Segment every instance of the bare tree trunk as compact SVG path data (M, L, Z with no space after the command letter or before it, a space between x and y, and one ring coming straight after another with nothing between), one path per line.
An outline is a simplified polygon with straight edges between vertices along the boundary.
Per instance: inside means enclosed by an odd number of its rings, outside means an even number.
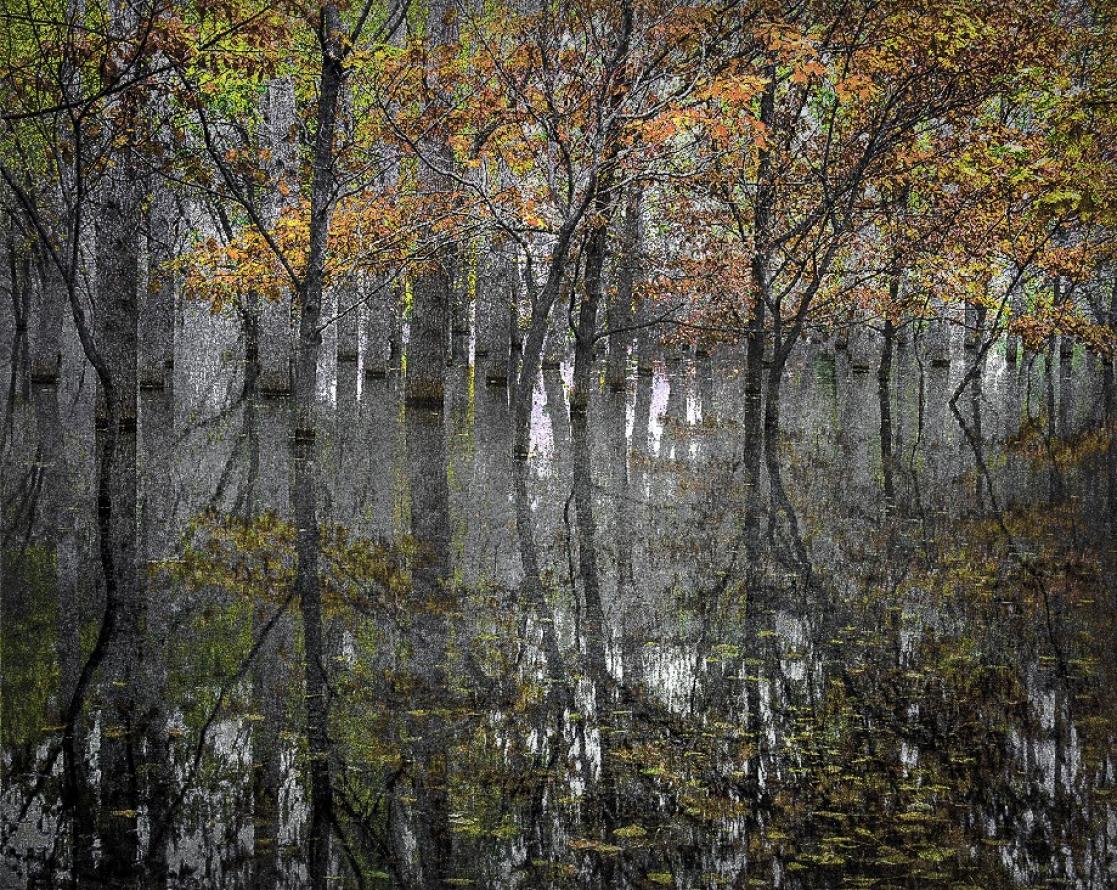
M40 246L38 253L37 265L39 281L37 315L31 361L30 375L32 383L51 384L58 382L61 369L62 339L66 297L65 285L57 265L48 258Z
M964 327L963 346L966 351L977 350L981 346L983 324L985 313L984 307L973 304L967 302L964 312L965 323Z
M1010 365L1014 365L1019 361L1020 337L1012 331L1012 325L1015 319L1025 312L1025 296L1023 287L1018 284L1010 298L1010 311L1006 325L1005 354L1006 362Z
M450 323L450 353L448 357L453 364L460 365L468 363L471 332L470 316L473 299L470 281L474 258L467 252L465 244L456 244L454 252L454 272L452 284Z
M372 282L372 292L369 297L365 325L364 373L366 378L381 379L387 377L390 368L397 367L398 356L393 355L399 307L399 289L397 284L382 277Z
M554 471L557 478L561 480L566 476L567 458L570 446L570 418L566 395L566 387L559 368L545 369L542 374L546 404L546 412L551 425Z
M652 322L655 317L655 307L650 296L645 294L636 299L636 317L640 326L637 331L636 354L636 371L638 377L652 377L654 370L654 362L657 355L660 335L659 330Z
M607 327L609 331L609 354L606 376L608 386L616 392L626 388L628 364L628 353L633 337L631 328L634 314L633 304L635 283L637 279L642 248L641 239L641 192L637 186L628 188L619 255L617 259L616 288L615 295L608 305L607 316Z
M515 377L519 372L525 359L525 346L524 323L525 311L521 303L520 273L516 262L514 261L511 268L515 279L510 296L510 302L507 313L510 350L510 358L509 371L511 376Z
M945 317L947 311L945 306L940 313L928 321L926 337L926 352L932 367L949 367L951 360L951 334L950 327Z
M361 312L359 307L355 305L354 295L349 292L344 295L338 295L338 305L337 310L340 315L337 322L337 331L336 354L340 374L342 365L347 363L353 366L354 372L359 359L360 323Z
M1055 306L1061 307L1073 308L1074 301L1073 294L1074 283L1068 281L1060 288L1061 276L1057 276L1056 283ZM1061 364L1070 365L1074 351L1074 338L1072 334L1062 332L1059 336L1059 352Z
M444 403L444 378L451 348L449 340L458 262L458 248L455 244L437 243L430 247L422 267L412 281L412 303L408 349L406 399L409 404L442 408ZM434 166L424 163L420 170L421 190L431 194L448 194L452 187L438 170L453 167L453 156L448 145L440 138L424 140L423 153L434 161ZM426 25L429 49L434 50L453 41L457 37L456 5L450 0L431 0L427 9ZM439 92L438 73L429 66L427 73L434 92ZM423 234L427 241L437 236L428 226Z
M140 387L147 389L162 389L169 384L174 365L174 340L175 286L174 273L165 266L175 255L177 240L176 226L177 212L173 196L165 182L157 181L154 186L152 203L148 213L148 265L146 294L141 302L140 325Z
M571 281L561 294L553 309L546 338L541 366L543 371L557 371L568 357L572 328L570 317L571 309L570 299L577 282Z
M770 257L768 241L770 237L770 219L773 199L771 151L764 149L759 154L757 188L754 206L754 248L750 264L750 273L752 288L752 308L747 335L745 427L745 462L750 484L758 489L760 478L762 379L767 331L766 312L770 296ZM775 67L770 65L767 71L769 81L761 97L760 118L767 126L774 119L775 83Z
M265 214L265 223L273 226L285 208L293 205L297 199L299 178L298 163L298 128L293 78L288 76L273 79L267 86L264 114L272 160L271 176L274 182L284 184L282 192L277 185L274 201ZM275 300L265 299L260 302L258 325L260 349L260 372L258 384L260 391L267 394L283 394L291 391L293 366L292 361L293 330L290 294L285 291Z
M489 385L508 386L511 357L511 329L509 315L518 298L517 289L518 278L514 245L505 240L498 241L480 262L477 279L477 338L479 352L484 358L484 380Z

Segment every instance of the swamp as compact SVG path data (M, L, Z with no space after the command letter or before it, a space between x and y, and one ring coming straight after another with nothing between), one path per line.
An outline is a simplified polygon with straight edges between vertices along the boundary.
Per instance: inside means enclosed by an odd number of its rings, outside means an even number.
M1101 0L748 0L313 0L0 0L0 888L296 888L1105 888L1117 886L1117 17Z

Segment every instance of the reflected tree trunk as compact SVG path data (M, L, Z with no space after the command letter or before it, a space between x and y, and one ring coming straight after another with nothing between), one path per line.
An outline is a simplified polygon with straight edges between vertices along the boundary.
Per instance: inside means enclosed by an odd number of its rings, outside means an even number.
M1106 524L1111 540L1117 540L1117 434L1117 382L1115 378L1113 357L1109 356L1103 371L1103 400L1105 424L1108 434L1108 442L1105 455L1106 481ZM1117 607L1117 548L1111 547L1106 550L1105 563L1106 574L1110 581L1109 585L1112 606ZM1111 323L1117 325L1117 284L1115 284L1113 303L1110 312Z
M31 250L19 243L14 229L7 239L6 254L8 288L11 299L13 327L9 382L0 441L5 442L13 430L13 421L17 400L24 402L30 401L30 385L32 381L32 362L28 331L31 324L33 283L32 278Z
M39 286L37 290L37 315L31 361L30 376L33 383L51 384L58 381L61 374L63 322L66 312L66 295L65 284L56 263L49 257L41 245L37 245L37 267Z
M551 425L553 450L552 459L555 478L560 486L564 483L569 468L567 458L570 449L571 435L571 425L566 393L566 386L559 368L549 368L543 371L543 381L546 400L546 412Z
M80 553L76 524L77 505L72 499L75 481L68 465L65 434L59 404L59 388L56 380L36 383L32 388L41 461L44 468L42 503L45 543L53 546L54 566L58 614L57 635L57 654L59 673L56 722L66 721L68 706L74 699L82 667L80 633L83 611L78 589ZM94 807L84 755L89 737L80 720L73 727L72 744L64 749L63 773L75 778L74 797L64 791L63 806L68 805L70 870L76 882L93 875Z
M625 393L613 391L607 396L606 407L610 458L612 467L612 494L615 504L615 527L613 535L616 552L616 601L621 611L621 651L623 675L626 686L633 688L642 684L642 656L645 627L634 576L633 555L633 543L635 536L632 513L636 495L630 482L628 462L629 446L627 435L627 399Z
M449 616L456 605L452 584L451 543L447 455L443 411L436 406L410 406L407 417L408 476L411 493L411 532L416 548L412 571L413 591L406 634L410 694L408 715L404 718L407 785L400 783L392 806L396 819L392 832L396 855L403 867L410 887L434 890L445 886L445 879L451 876L451 845L445 727L439 711L447 707L450 694L447 671Z
M253 712L261 718L253 723L251 743L252 769L251 777L253 844L251 886L256 890L281 886L282 877L279 845L281 826L280 794L283 783L283 747L280 735L287 726L284 717L291 678L289 664L294 660L292 623L285 615L272 628L260 647L251 671L251 696ZM292 407L288 396L270 394L264 399L250 389L246 409L249 413L247 442L249 469L246 485L249 520L267 510L284 517L290 513L291 449L289 443ZM273 615L275 607L271 602L260 600L253 607L253 639L260 639ZM250 368L247 372L251 380L257 376L257 369Z
M598 558L598 528L594 502L593 459L590 437L589 415L596 391L595 362L598 314L602 296L602 278L611 206L603 194L600 209L603 220L590 233L587 240L583 297L579 305L575 335L575 357L570 409L573 485L573 497L577 520L577 551L578 573L582 588L584 642L600 751L600 773L586 792L586 820L605 838L616 823L616 792L606 716L611 713L612 683L607 664L607 631L603 606ZM602 887L613 883L612 863L605 857L594 857L595 875ZM582 736L582 748L586 751L588 726L583 722L577 727Z
M174 764L168 731L166 655L170 622L166 581L152 571L153 566L173 553L172 522L174 502L173 478L167 472L174 445L174 413L173 390L167 378L164 388L144 392L141 397L141 414L143 461L142 476L142 565L146 566L146 618L141 685L143 730L145 743L147 817L150 827L144 865L146 885L153 888L166 887L168 877L168 857L173 844L171 802L174 789ZM165 363L160 366L170 375L171 369Z
M880 442L885 510L890 513L895 504L892 413L891 406L891 387L893 352L895 333L894 325L891 319L886 319L884 323L882 349L878 373L880 428ZM894 282L892 287L898 289L898 285Z

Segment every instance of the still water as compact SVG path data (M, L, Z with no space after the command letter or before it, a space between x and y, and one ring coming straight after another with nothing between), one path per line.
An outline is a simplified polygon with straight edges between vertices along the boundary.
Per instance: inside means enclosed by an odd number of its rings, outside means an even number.
M1032 355L1013 365L991 352L975 383L950 402L974 355L957 349L951 367L933 367L908 343L884 383L841 351L804 345L783 380L780 431L753 430L740 352L664 353L651 376L632 374L626 392L600 392L582 421L567 410L568 367L547 369L536 392L529 460L513 461L508 391L451 367L444 412L406 408L399 380L366 378L353 362L324 375L318 461L333 797L331 887L1117 887L1117 544L1117 461L1114 381L1093 356ZM306 880L307 803L302 631L292 595L295 561L287 403L282 398L244 399L236 361L202 336L196 357L180 357L172 391L142 391L138 432L139 520L134 533L144 610L90 688L71 758L60 750L64 711L105 609L96 544L92 380L75 377L7 405L3 468L2 887L112 884L116 862L139 863L123 884L159 887L300 887Z

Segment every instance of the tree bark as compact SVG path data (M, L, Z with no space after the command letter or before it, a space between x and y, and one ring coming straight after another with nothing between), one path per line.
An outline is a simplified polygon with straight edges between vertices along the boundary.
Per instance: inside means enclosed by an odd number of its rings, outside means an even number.
M633 337L631 327L634 314L633 306L635 285L638 275L641 252L641 192L637 186L628 188L617 267L615 294L608 304L607 321L609 350L606 377L608 386L616 392L626 388L629 350Z
M147 389L164 389L172 380L174 363L174 338L175 284L174 273L165 266L175 256L177 244L176 220L177 214L173 195L165 182L155 181L151 206L148 213L147 288L141 303L140 326L140 387Z
M264 214L264 224L274 225L284 210L296 202L299 184L296 104L293 78L280 76L268 84L265 100L265 115L268 145L272 160L271 178L276 184L275 196ZM285 394L291 392L293 368L292 344L293 340L291 294L286 290L276 299L263 299L258 305L258 324L260 347L260 373L258 385L262 394ZM287 193L285 197L279 188L278 183L283 183Z
M311 195L309 248L306 270L299 294L299 336L294 378L293 495L296 524L296 589L303 625L305 653L305 691L310 787L310 810L308 876L310 885L317 890L326 888L333 804L328 727L328 690L322 627L322 610L318 564L320 547L317 508L317 454L315 409L325 253L332 209L334 178L334 142L339 101L344 77L341 20L337 5L329 2L322 7L322 50Z
M477 331L479 354L483 352L484 380L489 385L508 386L511 358L511 328L509 314L518 298L516 285L518 281L514 245L506 240L496 241L480 263L477 278Z
M97 218L95 337L110 378L99 382L97 416L102 467L107 467L111 506L100 503L100 535L108 538L113 576L106 589L106 614L113 631L106 645L106 711L101 755L102 799L100 823L104 846L101 869L106 881L123 883L132 880L138 864L136 812L138 808L136 764L141 752L142 734L136 712L145 605L137 571L137 442L139 243L141 194L127 164L118 158L118 165L106 183Z

